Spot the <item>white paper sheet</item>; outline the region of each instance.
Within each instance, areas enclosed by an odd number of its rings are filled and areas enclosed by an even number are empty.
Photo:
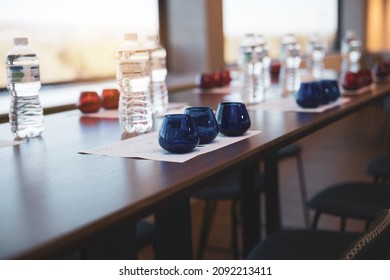
[[[336,107],[349,102],[351,98],[341,97],[337,101],[324,105],[320,106],[316,108],[304,108],[300,107],[292,97],[286,97],[266,102],[247,106],[247,110],[267,110],[288,111],[299,112],[316,113],[320,113],[332,108]]]
[[[11,146],[16,145],[18,145],[24,142],[25,141],[12,141],[0,140],[0,148]]]
[[[108,145],[102,147],[84,151],[80,151],[81,154],[89,154],[106,156],[119,157],[139,158],[160,161],[164,161],[182,163],[195,157],[221,148],[242,140],[261,133],[261,131],[249,131],[242,136],[234,137],[228,137],[221,134],[211,143],[203,145],[200,145],[190,152],[185,154],[174,154],[166,151],[161,148],[158,143],[158,132],[153,132],[141,135]]]
[[[112,119],[118,119],[118,110],[100,110],[100,111],[96,113],[92,113],[82,114],[82,116],[95,118]],[[158,117],[162,117],[167,114],[174,114],[183,113],[185,108],[188,106],[188,103],[169,103],[168,106],[168,110],[166,113],[158,115]]]

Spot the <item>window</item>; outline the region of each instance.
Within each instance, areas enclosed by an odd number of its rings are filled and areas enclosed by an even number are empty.
[[[262,34],[267,40],[270,50],[270,55],[275,58],[279,56],[279,48],[282,37],[288,33],[293,33],[297,38],[303,52],[306,50],[306,46],[310,35],[316,33],[326,42],[328,49],[333,46],[336,35],[338,18],[337,0],[298,0],[294,1],[284,0],[242,0],[238,1],[234,0],[223,0],[223,15],[225,62],[230,63],[236,63],[239,44],[246,33],[255,33]]]
[[[28,37],[30,47],[38,54],[40,61],[41,83],[53,83],[96,79],[111,78],[115,76],[115,52],[122,42],[124,32],[137,32],[141,38],[150,35],[158,33],[158,0],[114,0],[110,1],[80,0],[55,1],[47,0],[14,0],[12,1],[1,1],[0,8],[2,15],[0,19],[0,54],[3,60],[13,44],[12,37]],[[5,63],[0,68],[0,88],[4,88],[6,84]]]
[[[381,0],[372,0],[367,2],[367,9],[366,32],[367,36],[366,47],[368,51],[373,52],[389,52],[390,48],[390,37],[389,33],[390,29],[390,0],[383,1]]]

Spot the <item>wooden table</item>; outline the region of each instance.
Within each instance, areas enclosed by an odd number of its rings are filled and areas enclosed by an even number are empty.
[[[41,138],[31,139],[24,144],[0,149],[1,166],[0,171],[0,259],[17,258],[57,258],[79,248],[86,248],[87,258],[111,258],[115,259],[136,258],[135,245],[135,221],[151,214],[156,214],[157,242],[157,258],[187,259],[192,257],[192,249],[189,196],[207,182],[235,170],[241,170],[243,197],[244,250],[246,254],[259,239],[258,204],[251,179],[261,158],[266,162],[266,203],[267,233],[280,229],[277,175],[276,150],[352,113],[390,94],[390,84],[382,84],[370,93],[352,97],[353,101],[340,107],[318,114],[269,111],[251,111],[252,130],[262,130],[261,134],[181,164],[136,159],[81,155],[76,152],[115,142],[121,140],[121,132],[117,120],[103,120],[80,117],[79,112],[72,111],[46,116],[44,133]],[[171,101],[216,107],[223,99],[223,95],[197,94],[190,90],[170,95]],[[11,139],[9,124],[1,124],[0,129],[0,139]],[[162,121],[156,120],[156,128]]]

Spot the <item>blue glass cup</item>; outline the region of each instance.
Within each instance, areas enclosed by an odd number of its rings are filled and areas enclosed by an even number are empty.
[[[318,83],[322,94],[322,98],[323,100],[322,104],[324,104],[335,101],[340,97],[340,92],[337,80],[319,80]]]
[[[199,143],[200,138],[197,130],[196,125],[191,115],[185,114],[171,114],[169,115],[165,115],[158,135],[158,141],[160,146],[167,151],[174,153],[186,153],[192,151]]]
[[[330,92],[330,101],[332,102],[337,100],[340,96],[340,91],[339,87],[338,82],[337,80],[322,80],[325,81],[329,84]]]
[[[184,113],[192,116],[197,127],[200,139],[200,144],[206,144],[212,142],[217,136],[219,132],[219,128],[215,116],[211,107],[190,107],[185,109]]]
[[[321,95],[321,99],[320,104],[329,104],[327,103],[331,102],[331,88],[332,86],[329,80],[321,80],[317,82],[320,90]]]
[[[300,87],[297,92],[296,95],[296,101],[298,105],[304,108],[314,108],[318,107],[321,103],[321,94],[319,86],[317,82],[303,82],[305,83],[301,83]]]
[[[218,105],[216,117],[220,132],[227,136],[238,136],[242,135],[250,128],[251,124],[250,118],[248,112],[244,103],[238,102],[223,102]]]

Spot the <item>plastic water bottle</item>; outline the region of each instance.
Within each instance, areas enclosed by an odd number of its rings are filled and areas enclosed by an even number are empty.
[[[149,54],[150,76],[151,80],[150,85],[151,100],[152,104],[153,112],[157,114],[163,114],[167,112],[168,104],[168,92],[165,80],[167,75],[166,60],[166,56],[167,54],[165,48],[159,44],[159,38],[156,34],[155,36],[148,36],[144,46],[147,50]]]
[[[39,90],[41,86],[40,80],[39,61],[37,56],[28,46],[28,38],[14,38],[14,46],[9,52],[6,58],[7,86],[9,92],[11,96],[11,101],[9,113],[9,119],[12,133],[19,138],[31,138],[41,135],[44,129],[44,118],[43,109],[39,97]]]
[[[308,70],[312,73],[313,77],[317,79],[321,79],[324,69],[324,64],[325,48],[324,44],[320,38],[317,34],[313,34],[312,36],[311,34],[307,47],[307,53],[306,66]]]
[[[117,64],[116,77],[120,90],[120,97],[118,110],[119,114],[119,120],[122,130],[127,133],[143,133],[151,130],[153,123],[152,112],[149,89],[150,76],[149,65],[149,57],[148,53],[137,41],[137,33],[128,33],[124,35],[125,42],[119,48],[116,53]]]
[[[348,55],[349,51],[349,47],[350,41],[357,40],[357,38],[355,32],[351,30],[347,30],[344,36],[341,41],[341,52],[342,58],[346,58]]]
[[[324,69],[324,65],[325,49],[322,41],[317,41],[314,45],[313,51],[312,54],[312,75],[317,79],[321,79]]]
[[[361,55],[361,43],[359,39],[358,39],[353,31],[349,30],[348,30],[342,40],[341,45],[342,63],[341,67],[341,71],[342,73],[346,73],[348,71],[357,72],[360,70],[360,66],[359,62]]]
[[[280,46],[280,51],[279,55],[281,67],[280,69],[279,78],[283,85],[285,90],[286,90],[287,85],[287,80],[291,77],[287,77],[287,58],[289,54],[289,49],[292,44],[293,46],[297,44],[297,40],[294,34],[291,33],[287,33],[282,39]],[[290,75],[291,73],[291,68],[290,70]]]
[[[300,50],[300,45],[297,43],[293,43],[295,44],[291,44],[287,45],[286,52],[285,69],[286,67],[285,78],[285,83],[284,87],[287,92],[293,92],[297,91],[300,85],[300,77],[299,68],[301,63]]]
[[[348,63],[348,68],[347,66],[348,71],[354,72],[358,72],[360,69],[361,48],[361,44],[360,40],[356,40],[351,40],[349,43],[349,47],[347,59]]]
[[[296,44],[297,42],[296,38],[294,34],[288,33],[282,39],[282,41],[280,47],[280,58],[282,65],[283,66],[284,66],[287,56],[287,50],[288,46],[292,44]]]
[[[257,56],[258,61],[261,61],[262,68],[261,73],[261,80],[264,91],[265,90],[269,89],[269,88],[271,84],[271,68],[270,70],[271,64],[271,59],[269,55],[269,49],[267,44],[266,41],[262,35],[259,34],[255,36],[256,44],[255,52]]]
[[[241,67],[245,67],[248,64],[252,62],[252,57],[253,51],[255,47],[255,35],[252,33],[247,33],[242,41],[240,42],[239,49],[238,65]]]
[[[262,101],[264,98],[264,92],[262,88],[261,79],[262,63],[255,54],[256,42],[255,37],[253,33],[247,33],[245,37],[240,44],[239,50],[239,54],[238,65],[241,71],[240,77],[240,81],[242,89],[242,98],[243,102],[248,103],[256,103]]]

